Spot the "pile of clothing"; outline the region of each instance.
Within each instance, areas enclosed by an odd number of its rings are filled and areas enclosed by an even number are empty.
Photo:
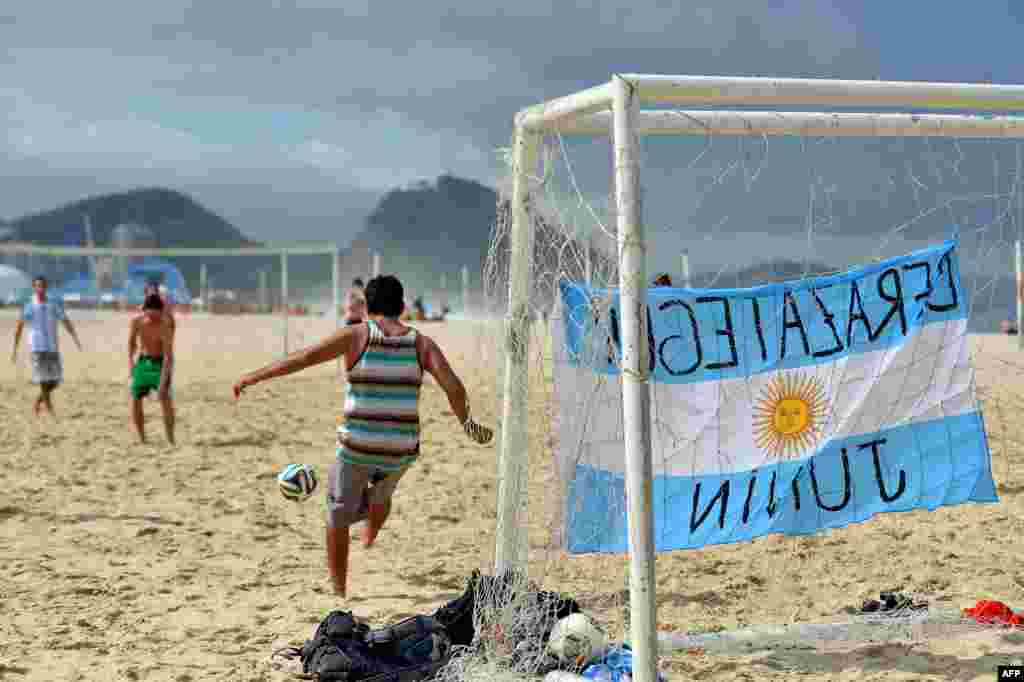
[[[969,618],[981,624],[1001,625],[1017,627],[1024,627],[1024,612],[1015,612],[1003,602],[992,600],[978,600],[974,607],[963,609],[962,614],[964,618]]]
[[[909,595],[894,590],[881,592],[879,600],[867,599],[861,606],[859,613],[864,614],[902,614],[908,611],[923,611],[928,609],[927,602],[915,600]]]
[[[585,679],[601,682],[632,682],[633,665],[631,649],[624,645],[620,647],[612,646],[595,660],[590,662],[581,672],[581,676]],[[658,681],[663,682],[667,679],[658,672]]]
[[[325,682],[414,682],[433,679],[457,653],[476,655],[498,654],[507,657],[511,668],[534,674],[543,674],[564,666],[548,653],[546,643],[556,621],[581,610],[575,600],[553,592],[541,591],[511,572],[495,578],[474,572],[461,596],[428,615],[418,615],[378,629],[372,629],[348,611],[332,611],[319,625],[312,638],[300,648],[295,647],[285,654],[301,659],[303,673]],[[502,645],[496,649],[483,646],[484,638],[492,645],[496,637]],[[500,614],[501,624],[488,621],[488,614]],[[486,633],[476,631],[479,625]]]

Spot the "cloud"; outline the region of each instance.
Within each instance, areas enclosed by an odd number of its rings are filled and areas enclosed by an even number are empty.
[[[321,136],[309,138],[298,144],[285,147],[286,156],[293,161],[314,167],[347,183],[365,189],[389,188],[435,177],[442,170],[471,167],[479,174],[491,163],[491,156],[454,130],[432,130],[424,128],[395,111],[381,110],[362,120],[339,123],[321,132]]]
[[[698,4],[612,0],[490,2],[458,0],[443,4],[380,0],[252,0],[244,3],[165,0],[155,4],[99,0],[88,4],[40,0],[0,6],[0,115],[7,134],[0,152],[0,177],[17,177],[29,167],[40,185],[32,191],[6,193],[0,213],[11,217],[45,202],[62,203],[78,177],[81,189],[154,181],[188,188],[225,215],[244,216],[260,233],[280,229],[281,215],[297,215],[289,230],[314,232],[346,212],[338,197],[351,197],[356,206],[392,187],[448,171],[491,183],[498,169],[494,148],[508,145],[516,110],[605,81],[615,72],[872,77],[941,76],[955,59],[960,79],[989,69],[991,63],[1015,64],[1011,58],[995,61],[990,44],[1012,46],[1013,21],[999,21],[1007,11],[961,5],[933,9],[926,32],[906,29],[918,18],[912,10],[886,6],[876,11],[854,3],[784,0],[753,4],[739,0],[698,0]],[[587,194],[601,194],[608,185],[609,159],[603,152],[577,169]],[[678,158],[650,159],[652,172],[671,177]]]
[[[209,167],[212,157],[230,155],[231,145],[204,143],[192,134],[138,118],[84,120],[55,107],[37,103],[20,92],[6,98],[16,103],[7,116],[6,136],[7,152],[16,157],[43,159],[55,166],[68,169],[150,168],[156,166],[172,167],[185,174],[198,173]]]

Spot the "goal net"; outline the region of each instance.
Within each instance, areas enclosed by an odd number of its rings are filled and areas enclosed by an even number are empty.
[[[925,88],[930,103],[904,83],[910,96],[901,112],[657,110],[637,116],[646,340],[638,350],[649,399],[657,622],[666,671],[674,668],[670,651],[689,647],[743,654],[753,646],[820,646],[825,639],[853,642],[945,637],[1004,624],[962,612],[980,599],[1011,599],[1020,589],[999,567],[1011,559],[1020,484],[1014,478],[1022,434],[1017,387],[1022,376],[1016,270],[1024,213],[1024,124],[989,112],[1019,105],[1002,90],[989,99],[951,87],[947,94]],[[629,525],[623,406],[625,325],[620,255],[624,241],[615,193],[616,150],[610,111],[542,119],[536,164],[511,169],[501,194],[484,281],[489,310],[505,320],[483,332],[499,355],[494,372],[503,458],[522,456],[523,468],[501,465],[496,550],[484,563],[485,573],[520,568],[517,597],[498,594],[478,609],[480,646],[449,669],[449,679],[543,674],[553,663],[542,655],[554,617],[531,609],[521,595],[548,589],[576,599],[615,642],[630,641]],[[529,242],[513,228],[517,209],[529,220]],[[515,254],[518,248],[529,257],[528,286]],[[747,88],[751,105],[773,85]],[[915,106],[957,111],[909,115]],[[509,390],[525,405],[510,411]],[[839,91],[824,83],[822,101]]]

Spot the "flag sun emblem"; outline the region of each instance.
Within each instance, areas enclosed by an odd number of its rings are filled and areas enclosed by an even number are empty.
[[[795,459],[815,445],[821,436],[827,413],[827,406],[824,389],[814,376],[798,373],[776,375],[763,389],[754,408],[753,427],[755,443],[762,451],[778,459]]]

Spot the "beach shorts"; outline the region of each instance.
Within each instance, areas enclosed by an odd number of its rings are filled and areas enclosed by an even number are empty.
[[[57,385],[61,384],[63,379],[62,364],[62,359],[59,352],[31,352],[32,380],[32,384],[49,385]]]
[[[408,467],[395,471],[385,471],[369,466],[349,463],[339,458],[331,465],[328,473],[326,497],[327,501],[327,523],[330,528],[349,526],[366,519],[370,504],[383,504],[389,501],[394,493],[400,480]]]
[[[141,355],[132,369],[131,394],[135,400],[140,400],[152,392],[157,394],[160,386],[163,367],[163,357]],[[169,397],[173,399],[173,390],[168,381]]]

